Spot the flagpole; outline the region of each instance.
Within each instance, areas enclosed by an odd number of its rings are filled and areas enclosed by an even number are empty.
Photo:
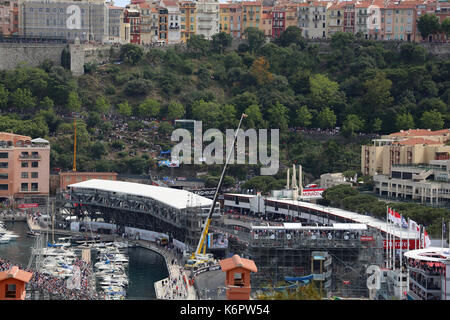
[[[389,248],[388,237],[389,233],[388,232],[388,206],[386,206],[386,234],[385,238],[386,244],[386,268],[389,268],[389,255],[388,246]]]

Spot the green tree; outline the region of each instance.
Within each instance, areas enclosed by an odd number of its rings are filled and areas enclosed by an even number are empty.
[[[39,109],[44,110],[52,110],[54,106],[54,102],[51,98],[47,97],[44,97],[39,103]]]
[[[334,107],[339,104],[343,104],[345,101],[345,97],[344,93],[339,90],[339,85],[336,81],[331,81],[326,75],[320,74],[316,74],[309,77],[310,89],[310,96],[309,94],[311,104],[319,110],[325,107]]]
[[[108,100],[103,96],[99,96],[95,101],[94,108],[96,109],[94,110],[98,112],[101,114],[106,114],[108,113],[110,108],[110,104]]]
[[[433,110],[429,111],[425,111],[421,117],[421,121],[423,128],[427,129],[431,129],[432,131],[437,130],[441,130],[444,126],[444,121],[442,115],[439,111]]]
[[[203,128],[217,128],[220,126],[220,122],[222,109],[218,103],[214,102],[206,102],[202,100],[194,102],[192,106],[192,115],[195,120],[201,120],[203,123]]]
[[[379,114],[380,110],[388,107],[392,104],[393,100],[391,95],[390,90],[392,86],[392,81],[386,78],[385,72],[377,71],[374,77],[371,79],[366,80],[363,84],[365,90],[365,94],[362,98],[362,105],[367,106],[367,111],[369,114],[369,119]]]
[[[232,36],[224,32],[220,32],[218,33],[213,35],[212,38],[211,44],[214,51],[221,54],[225,51],[225,49],[231,45],[232,41]]]
[[[253,129],[261,128],[265,127],[265,122],[263,118],[263,116],[258,105],[254,104],[247,107],[244,112],[247,116],[245,119],[248,128],[255,128]]]
[[[236,128],[238,122],[236,118],[236,110],[234,106],[229,104],[226,104],[221,107],[220,125],[221,123],[220,128],[223,130]]]
[[[297,109],[296,114],[297,112],[296,124],[301,127],[309,127],[311,124],[312,117],[313,117],[308,108],[306,105],[304,105]]]
[[[131,115],[132,113],[132,109],[130,105],[129,106],[128,101],[121,102],[123,103],[118,104],[117,108],[117,112],[121,115],[125,117],[127,117]]]
[[[410,113],[405,113],[401,114],[398,114],[395,121],[397,130],[403,130],[414,129],[415,127],[415,125],[413,117]]]
[[[239,114],[241,114],[247,108],[252,105],[258,105],[259,103],[258,98],[255,93],[254,93],[246,91],[244,93],[234,96],[229,102],[235,106],[238,113]]]
[[[325,108],[324,108],[319,112],[317,120],[318,124],[321,129],[329,129],[334,128],[336,124],[337,118],[334,112],[334,111],[327,107]]]
[[[167,119],[170,120],[180,119],[184,117],[186,112],[185,108],[181,103],[172,101],[173,102],[170,102],[167,108]]]
[[[377,133],[379,133],[380,132],[382,128],[382,124],[383,124],[381,119],[379,118],[375,118],[372,123],[371,128],[372,132]]]
[[[187,39],[186,45],[188,49],[192,52],[196,54],[201,54],[199,55],[205,56],[209,49],[209,41],[202,34],[198,35],[194,34]]]
[[[436,34],[439,30],[440,28],[439,19],[436,15],[427,13],[426,13],[422,15],[417,19],[417,27],[421,35],[424,40],[428,38],[429,35]]]
[[[268,115],[268,120],[271,128],[279,128],[281,132],[282,132],[288,129],[289,122],[288,113],[289,111],[287,107],[278,102],[276,102],[274,106],[273,104],[267,111]]]
[[[446,17],[441,23],[440,28],[441,32],[443,32],[447,38],[450,37],[450,17]]]
[[[143,50],[138,45],[129,43],[131,44],[126,44],[121,46],[120,53],[120,58],[127,63],[134,65],[135,65],[141,61],[143,57]]]
[[[253,27],[247,27],[244,32],[244,36],[247,40],[248,42],[249,50],[253,53],[258,52],[260,48],[264,45],[265,41],[265,37],[263,32],[257,28]]]
[[[160,103],[156,100],[149,98],[145,100],[142,103],[136,107],[136,111],[137,115],[144,118],[151,117],[156,117],[159,115],[160,111]]]
[[[9,92],[4,86],[0,84],[0,109],[5,108],[7,106],[8,100]]]
[[[281,33],[279,38],[276,41],[280,46],[287,47],[291,44],[299,44],[303,46],[305,45],[304,42],[301,29],[295,26],[289,26]]]
[[[71,91],[68,96],[67,101],[67,111],[75,112],[79,112],[81,108],[81,102],[79,98],[78,93],[75,91]]]
[[[90,112],[87,119],[86,118],[86,123],[88,127],[91,131],[92,132],[96,129],[98,125],[100,125],[102,120],[101,116],[98,112],[94,111],[93,111],[91,112]]]
[[[26,111],[32,109],[36,106],[36,100],[29,89],[23,89],[19,88],[10,94],[10,100],[13,106],[14,106],[22,111]]]
[[[162,121],[164,122],[160,122],[158,129],[158,133],[163,136],[167,136],[168,135],[173,131],[173,127],[171,123],[167,121]]]
[[[91,153],[94,159],[96,159],[100,160],[102,156],[103,156],[109,153],[108,152],[106,145],[104,143],[97,141],[91,146]]]
[[[364,120],[360,119],[359,115],[353,114],[348,114],[343,124],[342,129],[343,134],[348,137],[352,137],[355,136],[356,132],[361,131],[363,130],[364,126]]]

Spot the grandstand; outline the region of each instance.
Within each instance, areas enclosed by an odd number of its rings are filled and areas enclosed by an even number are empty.
[[[94,220],[101,219],[108,223],[113,223],[117,225],[120,233],[126,227],[131,227],[167,233],[173,238],[189,246],[195,246],[200,236],[202,225],[212,204],[212,200],[185,190],[175,189],[129,182],[94,179],[72,184],[67,187],[66,199],[72,206],[75,215],[82,218],[87,216]],[[213,216],[217,218],[220,214],[220,208],[217,204]]]

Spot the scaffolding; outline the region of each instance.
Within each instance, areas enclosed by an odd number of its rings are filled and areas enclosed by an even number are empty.
[[[359,232],[341,230],[329,231],[316,231],[312,226],[308,230],[277,230],[273,232],[266,232],[254,233],[249,243],[247,254],[253,260],[258,267],[258,272],[252,275],[252,287],[263,287],[267,285],[276,285],[284,281],[288,277],[300,277],[315,274],[314,280],[320,282],[326,296],[332,294],[347,297],[368,297],[366,268],[370,265],[383,266],[383,241],[381,233],[376,230],[370,229]],[[318,251],[322,257],[332,257],[322,262],[319,268],[314,267],[314,257],[318,255]]]

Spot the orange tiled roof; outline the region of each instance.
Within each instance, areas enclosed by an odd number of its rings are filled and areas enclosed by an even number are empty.
[[[4,280],[8,278],[12,278],[28,283],[32,277],[33,273],[28,272],[21,270],[16,266],[13,266],[10,270],[6,271],[0,272],[0,281]]]
[[[390,134],[389,136],[396,137],[408,137],[427,136],[433,136],[446,134],[450,134],[450,129],[446,129],[435,131],[433,131],[425,129],[409,129],[411,130],[402,131],[395,133]]]
[[[249,270],[253,272],[257,272],[257,268],[253,260],[242,258],[236,254],[231,257],[232,258],[225,259],[220,261],[220,266],[222,270],[222,271],[226,271],[237,268],[241,267],[245,269]]]
[[[408,138],[410,139],[402,140],[395,142],[400,145],[414,145],[423,144],[428,145],[439,144],[443,144],[440,142],[428,139],[420,138]]]

